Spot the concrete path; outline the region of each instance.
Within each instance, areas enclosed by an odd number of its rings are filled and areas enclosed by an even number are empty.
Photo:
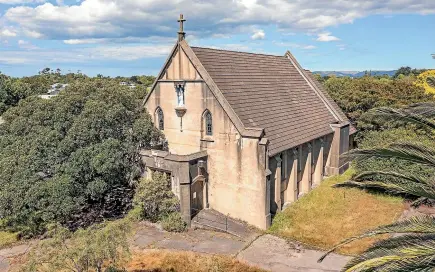
[[[170,249],[190,251],[205,253],[234,255],[244,248],[245,244],[245,241],[233,235],[225,233],[199,229],[193,230],[183,233],[169,233],[145,224],[141,224],[138,228],[132,244],[139,249],[157,248],[158,249]]]
[[[0,256],[0,271],[3,272],[7,272],[9,268],[9,264],[7,260],[3,257]]]
[[[168,233],[146,224],[142,224],[134,237],[133,246],[137,249],[168,249],[198,252],[212,254],[221,254],[235,256],[240,260],[248,263],[271,271],[282,272],[304,271],[313,272],[326,271],[324,272],[339,271],[345,265],[350,258],[342,255],[332,254],[321,263],[316,262],[324,252],[313,250],[305,249],[293,243],[269,234],[261,235],[259,232],[245,236],[250,238],[241,238],[230,234],[201,229],[191,230],[185,233]]]
[[[0,250],[0,272],[7,272],[9,269],[9,263],[8,259],[11,258],[15,258],[28,252],[29,248],[30,248],[30,244],[24,244],[20,245],[17,245],[10,248],[7,248]]]
[[[248,247],[242,251],[237,256],[237,258],[253,265],[275,272],[287,272],[306,271],[310,272],[325,271],[340,271],[342,267],[346,264],[350,257],[333,254],[329,256],[321,263],[317,263],[317,260],[322,256],[324,252],[313,250],[303,249],[283,239],[270,235],[263,235],[256,240]]]
[[[323,263],[317,263],[318,259],[324,252],[314,250],[304,249],[293,243],[269,234],[264,235],[252,228],[250,234],[243,237],[239,237],[226,233],[202,229],[192,229],[184,233],[171,233],[163,231],[156,226],[148,223],[140,223],[135,227],[136,233],[132,241],[132,250],[163,249],[186,251],[191,251],[210,254],[220,254],[233,256],[249,264],[257,266],[271,271],[282,272],[304,271],[313,272],[323,271],[327,272],[334,271],[339,271],[350,258],[344,256],[333,254],[326,259]],[[7,272],[9,268],[8,259],[11,260],[26,253],[31,245],[23,245],[15,246],[11,248],[0,250],[0,272]]]

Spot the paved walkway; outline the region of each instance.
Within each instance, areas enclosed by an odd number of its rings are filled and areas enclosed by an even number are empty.
[[[10,248],[8,248],[0,250],[0,272],[7,272],[9,269],[9,263],[8,259],[11,258],[15,258],[24,254],[29,251],[30,245],[31,244],[24,244],[20,245],[17,245]]]
[[[222,254],[234,256],[241,260],[253,265],[272,271],[281,272],[306,271],[311,272],[330,271],[340,271],[350,258],[342,255],[332,254],[321,263],[316,262],[324,252],[320,251],[306,249],[293,243],[269,234],[264,235],[255,231],[245,237],[241,238],[230,234],[203,229],[191,230],[185,233],[168,233],[146,224],[141,224],[134,238],[133,245],[136,249],[162,249],[190,251],[212,254]]]
[[[214,254],[223,254],[234,255],[244,248],[246,241],[235,236],[226,233],[200,229],[193,230],[192,229],[184,233],[169,233],[143,223],[138,226],[138,229],[132,243],[133,246],[139,249],[157,248],[158,249],[170,249],[190,251]]]
[[[306,271],[310,272],[325,271],[340,271],[342,267],[346,264],[350,257],[332,254],[325,259],[321,264],[316,261],[322,256],[324,252],[301,248],[283,239],[270,235],[263,235],[256,240],[248,247],[242,251],[237,256],[237,258],[246,262],[274,272],[287,272]]]
[[[324,253],[319,251],[304,249],[293,243],[269,234],[264,235],[257,230],[253,229],[243,237],[239,237],[226,233],[202,229],[192,229],[184,233],[172,233],[166,232],[153,225],[145,223],[141,223],[136,226],[136,233],[132,241],[132,250],[161,249],[191,251],[212,254],[221,254],[233,256],[248,263],[271,271],[282,272],[305,271],[311,272],[330,271],[339,271],[349,259],[348,257],[333,254],[326,259],[323,263],[317,263],[317,259]],[[22,255],[28,251],[30,245],[19,245],[11,248],[0,250],[0,272],[7,272],[9,266],[7,260]]]

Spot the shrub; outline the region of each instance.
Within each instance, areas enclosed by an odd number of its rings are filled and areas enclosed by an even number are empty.
[[[133,201],[136,209],[140,209],[140,215],[142,219],[146,219],[155,222],[161,220],[170,214],[180,211],[179,199],[172,193],[170,185],[164,174],[154,173],[151,179],[141,179],[136,189],[136,193]]]
[[[122,266],[130,257],[129,244],[128,239],[131,233],[131,225],[129,221],[125,220],[121,220],[108,223],[97,224],[87,229],[80,229],[73,233],[67,229],[58,225],[48,232],[50,238],[42,241],[31,251],[28,262],[23,266],[22,271],[42,272],[45,271],[71,271],[78,272],[93,271],[102,272],[106,268],[111,267],[111,269]]]
[[[0,249],[10,246],[19,240],[19,235],[16,233],[4,232],[0,232]]]
[[[173,212],[164,217],[161,221],[161,224],[164,230],[171,232],[181,232],[185,231],[187,226],[186,222],[182,219],[181,214],[178,212]]]

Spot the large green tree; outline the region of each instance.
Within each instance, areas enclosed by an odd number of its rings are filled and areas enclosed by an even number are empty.
[[[435,101],[434,95],[426,94],[424,89],[414,84],[415,78],[407,77],[394,79],[390,78],[379,78],[368,76],[353,79],[348,77],[331,77],[323,83],[324,87],[345,113],[352,122],[359,125],[361,115],[370,110],[379,107],[403,107],[414,103],[431,101]]]
[[[21,100],[16,107],[10,108],[3,116],[5,123],[0,126],[0,216],[3,227],[7,227],[33,234],[43,231],[46,225],[53,222],[60,222],[72,228],[85,226],[106,217],[120,216],[129,208],[133,191],[130,185],[140,175],[141,168],[138,152],[140,148],[146,148],[159,143],[162,139],[161,133],[154,127],[150,116],[142,109],[135,89],[122,88],[117,82],[84,78],[73,83],[56,97],[49,100],[45,100],[34,96]]]

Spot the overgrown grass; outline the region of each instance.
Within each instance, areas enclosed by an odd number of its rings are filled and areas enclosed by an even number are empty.
[[[1,231],[0,231],[0,249],[8,247],[12,245],[18,241],[18,233],[5,232]]]
[[[179,272],[207,272],[211,271],[216,272],[266,272],[265,270],[250,266],[229,256],[211,255],[189,252],[158,250],[151,250],[144,253],[135,254],[127,269],[128,271],[137,272],[147,271],[164,272],[170,272],[174,271]]]
[[[328,249],[337,243],[346,238],[363,233],[367,230],[396,221],[403,211],[404,207],[403,199],[383,194],[375,194],[366,192],[359,189],[351,188],[333,188],[332,185],[349,179],[353,173],[353,170],[349,170],[341,176],[334,176],[323,181],[321,185],[293,204],[281,213],[277,214],[269,231],[271,233],[283,237],[299,241],[306,244],[323,249]],[[373,239],[364,239],[342,247],[338,252],[346,254],[355,254],[360,253],[366,249],[376,240]]]

